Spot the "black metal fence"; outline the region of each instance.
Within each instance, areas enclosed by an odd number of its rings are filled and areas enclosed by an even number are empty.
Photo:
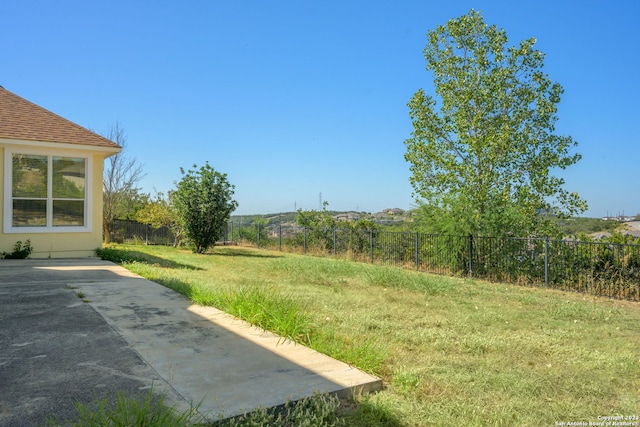
[[[432,273],[472,277],[482,279],[531,286],[540,286],[632,300],[640,301],[640,245],[622,244],[568,240],[553,240],[546,238],[505,238],[435,235],[423,233],[293,227],[266,228],[260,225],[241,227],[237,225],[230,225],[227,234],[227,240],[268,249],[326,256],[334,256],[372,263],[398,266]]]
[[[117,219],[112,222],[111,230],[111,241],[117,243],[132,242],[156,245],[173,245],[175,241],[175,234],[167,227],[154,228],[149,225],[140,223],[136,221],[130,220]]]
[[[640,245],[619,244],[538,238],[504,238],[436,235],[420,233],[343,229],[315,228],[288,226],[265,227],[259,224],[247,226],[229,223],[221,244],[244,244],[261,248],[323,256],[334,256],[372,263],[398,266],[433,273],[462,276],[532,286],[543,286],[604,296],[640,301]],[[114,229],[114,241],[138,241],[151,244],[174,244],[174,238],[169,229],[155,229],[130,221],[118,221]]]

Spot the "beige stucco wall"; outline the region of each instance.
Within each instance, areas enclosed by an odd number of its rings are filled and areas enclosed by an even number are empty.
[[[95,249],[101,247],[102,241],[102,212],[103,208],[102,187],[103,166],[105,153],[92,153],[91,194],[91,228],[89,232],[74,232],[66,233],[62,232],[10,233],[4,233],[4,226],[3,209],[0,209],[0,252],[12,252],[16,242],[30,239],[33,252],[29,258],[55,258],[78,257],[90,257],[95,256]],[[4,203],[4,161],[0,161],[0,203]],[[4,159],[4,148],[0,146],[0,159]]]

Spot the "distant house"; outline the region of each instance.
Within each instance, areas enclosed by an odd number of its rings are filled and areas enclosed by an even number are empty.
[[[0,252],[12,252],[15,242],[29,239],[34,250],[31,256],[35,258],[52,257],[85,257],[94,255],[94,250],[102,245],[102,213],[103,207],[102,184],[104,159],[121,151],[121,146],[26,100],[0,87],[0,200],[2,205],[0,211]]]
[[[398,208],[390,208],[383,210],[383,214],[384,213],[391,216],[398,215],[402,215],[406,212],[402,209]]]
[[[345,222],[352,221],[356,221],[360,218],[361,214],[357,212],[351,211],[347,212],[344,212],[333,216],[333,218],[337,221]]]

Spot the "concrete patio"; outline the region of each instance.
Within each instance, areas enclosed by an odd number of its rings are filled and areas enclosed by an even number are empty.
[[[89,402],[114,395],[118,390],[141,396],[151,390],[165,394],[168,402],[182,408],[200,402],[200,412],[212,420],[238,415],[259,407],[271,407],[312,395],[315,391],[334,393],[341,396],[381,389],[381,380],[317,352],[251,326],[214,308],[194,305],[185,297],[155,283],[142,278],[115,264],[97,259],[68,259],[64,260],[0,260],[0,419],[0,426],[26,426],[45,422],[48,416],[68,417],[73,415],[74,401]]]

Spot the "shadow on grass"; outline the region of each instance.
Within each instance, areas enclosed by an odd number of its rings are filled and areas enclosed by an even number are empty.
[[[247,250],[239,248],[234,248],[226,246],[215,246],[212,252],[207,253],[207,255],[216,256],[242,257],[255,258],[281,258],[284,256],[279,255],[264,253],[258,253],[254,251]]]
[[[154,281],[159,284],[175,291],[186,296],[190,300],[193,302],[194,290],[194,286],[188,283],[188,282],[173,278],[155,278]]]
[[[166,268],[197,270],[203,270],[202,268],[182,263],[177,262],[164,258],[156,256],[133,250],[128,250],[109,248],[103,248],[96,251],[97,255],[102,259],[116,263],[121,264],[129,262],[136,262]]]
[[[397,416],[393,413],[392,409],[384,405],[376,404],[365,398],[363,401],[352,403],[350,407],[345,408],[346,415],[344,415],[347,425],[355,427],[406,427],[407,425],[399,420]]]

